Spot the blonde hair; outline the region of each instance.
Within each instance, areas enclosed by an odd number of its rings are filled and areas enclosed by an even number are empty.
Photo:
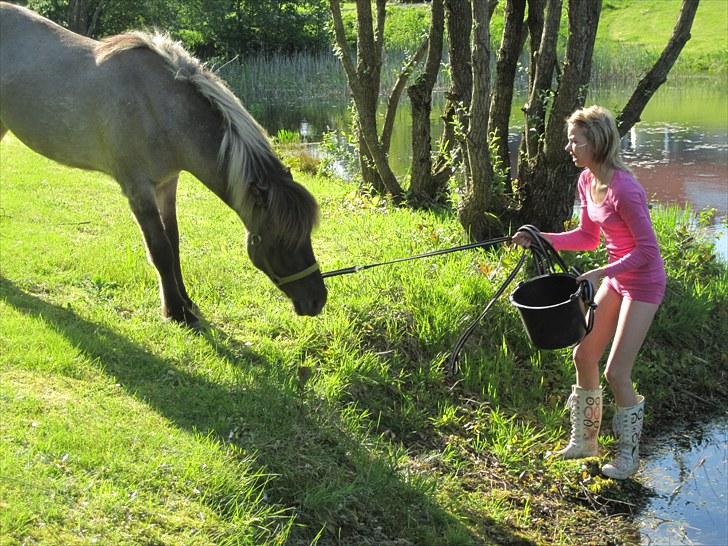
[[[590,144],[595,162],[612,168],[631,172],[621,157],[621,140],[613,114],[607,109],[596,105],[574,111],[567,119],[568,124],[581,128],[588,143]]]

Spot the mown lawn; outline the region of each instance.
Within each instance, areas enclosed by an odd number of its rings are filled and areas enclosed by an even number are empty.
[[[282,295],[246,258],[242,224],[229,209],[189,175],[181,180],[179,202],[183,267],[189,288],[209,326],[200,334],[161,320],[156,275],[146,260],[140,235],[117,185],[105,176],[61,167],[29,151],[9,134],[0,149],[0,544],[341,544],[352,545],[587,544],[619,543],[636,532],[624,510],[640,504],[646,492],[635,480],[620,485],[593,475],[599,461],[553,463],[542,456],[564,437],[564,404],[572,377],[568,351],[533,351],[514,311],[504,297],[467,345],[457,381],[445,377],[443,362],[464,325],[477,314],[520,257],[520,250],[473,251],[329,279],[329,303],[320,317],[299,318]],[[656,212],[655,221],[670,270],[670,292],[637,369],[636,382],[650,404],[646,435],[657,434],[672,417],[708,413],[728,402],[726,374],[726,267],[712,257],[710,247],[690,226],[689,214],[674,209]],[[394,258],[465,242],[453,215],[408,211],[355,195],[354,186],[328,179],[299,175],[322,204],[322,221],[313,242],[324,270]],[[569,256],[582,266],[599,256]],[[603,437],[604,457],[613,440]]]

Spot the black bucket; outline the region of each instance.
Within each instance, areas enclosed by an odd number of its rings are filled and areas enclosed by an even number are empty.
[[[594,306],[591,285],[586,281],[579,283],[574,276],[566,273],[552,273],[532,278],[519,284],[509,297],[511,303],[518,308],[525,328],[532,343],[542,349],[556,349],[568,347],[581,341],[591,330],[593,324]],[[591,308],[588,321],[585,314]]]

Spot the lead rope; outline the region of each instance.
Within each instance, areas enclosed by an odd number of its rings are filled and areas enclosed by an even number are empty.
[[[360,266],[354,266],[321,273],[322,278],[351,274],[371,268],[456,252],[469,249],[491,247],[511,240],[511,236],[504,236],[495,239],[473,243],[402,258]],[[458,371],[457,363],[458,357],[470,335],[491,309],[495,302],[499,298],[514,279],[524,264],[528,254],[524,251],[517,264],[477,318],[466,328],[457,341],[454,346],[446,367],[446,373],[453,377]],[[569,269],[548,241],[542,236],[537,228],[531,225],[523,225],[516,231],[526,231],[531,237],[532,243],[529,249],[534,259],[537,269],[541,275],[553,270],[554,264],[552,257],[554,257],[565,272]],[[579,274],[573,267],[572,272]]]
[[[504,236],[495,239],[473,243],[445,249],[438,250],[422,254],[406,257],[360,266],[353,266],[332,271],[322,273],[322,278],[325,278],[355,273],[371,268],[429,257],[441,255],[476,248],[488,248],[508,241],[512,238],[509,236]]]
[[[564,273],[570,272],[577,277],[581,274],[575,267],[569,268],[547,239],[543,237],[538,229],[531,225],[523,225],[516,232],[527,232],[533,241],[529,247],[539,275],[544,275],[554,271],[556,262]],[[517,264],[477,318],[466,328],[456,342],[446,365],[445,371],[449,376],[454,377],[458,370],[458,357],[469,337],[491,309],[495,302],[499,298],[514,279],[524,264],[528,254],[524,251]],[[580,284],[579,295],[585,299],[590,309],[587,333],[591,331],[596,305],[593,300],[593,288],[588,281],[584,281]]]
[[[445,371],[447,375],[454,377],[458,370],[458,357],[469,337],[491,309],[497,300],[511,283],[521,269],[528,255],[525,249],[517,264],[477,318],[465,329],[456,342],[446,365]],[[531,238],[532,242],[529,248],[540,276],[554,269],[552,257],[554,255],[565,272],[567,267],[561,258],[536,227],[529,225],[523,225],[516,232],[527,232]]]
[[[504,282],[498,289],[479,316],[467,327],[456,342],[454,346],[446,367],[446,373],[450,376],[454,377],[458,370],[458,357],[466,342],[476,327],[480,324],[483,319],[491,309],[494,304],[513,280],[524,264],[527,256],[525,250],[514,269],[513,269]]]

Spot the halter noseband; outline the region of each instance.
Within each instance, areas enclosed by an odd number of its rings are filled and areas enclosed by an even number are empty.
[[[319,270],[319,265],[316,261],[312,265],[297,273],[281,278],[276,275],[271,273],[271,277],[276,285],[280,286],[302,279]]]
[[[274,273],[273,269],[265,256],[263,254],[260,258],[263,265],[268,269],[267,273],[273,282],[279,287],[296,281],[304,278],[321,269],[316,261],[311,265],[301,271],[287,276],[281,277]],[[257,234],[252,234],[249,239],[251,246],[254,246],[258,244],[262,241],[262,237]]]

